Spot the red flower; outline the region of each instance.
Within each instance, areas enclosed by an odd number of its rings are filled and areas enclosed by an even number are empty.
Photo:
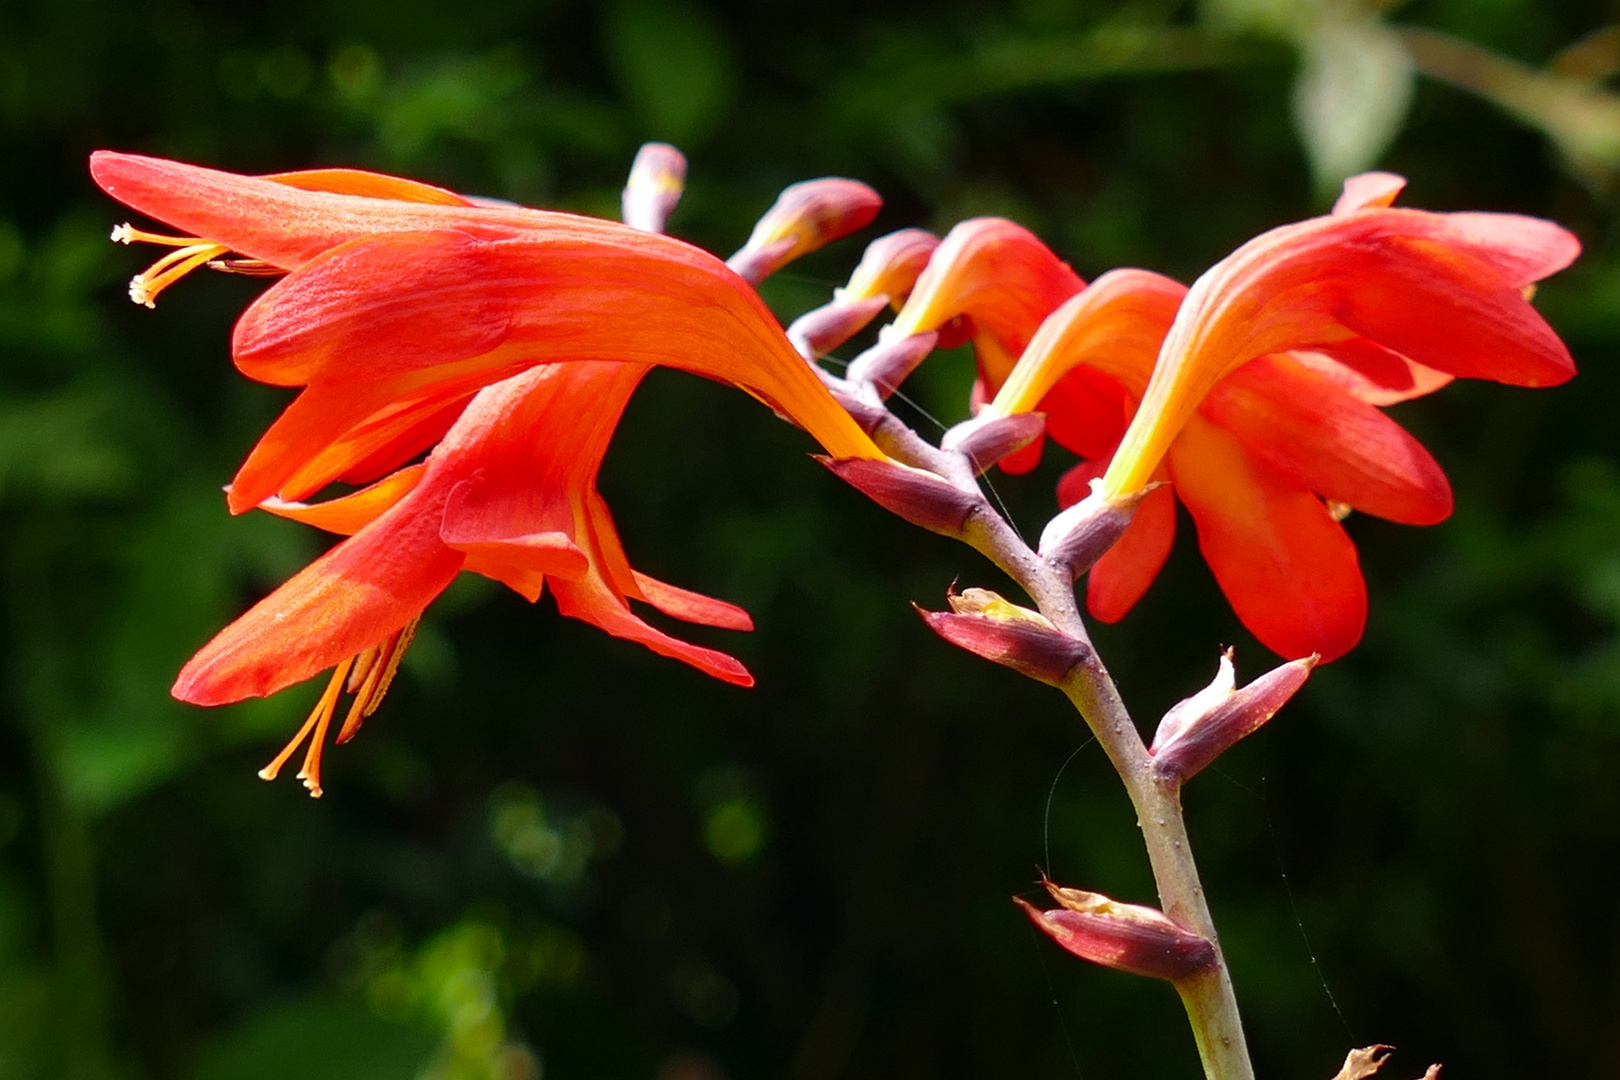
[[[548,581],[561,611],[733,683],[752,685],[745,667],[725,654],[679,641],[649,626],[632,613],[626,600],[636,599],[687,621],[742,631],[753,627],[743,610],[657,581],[630,568],[594,478],[629,395],[650,368],[639,364],[579,363],[537,367],[479,391],[424,463],[400,470],[372,487],[317,506],[271,502],[266,509],[350,536],[253,607],[208,643],[182,670],[172,692],[182,700],[210,706],[272,693],[335,666],[330,684],[309,721],[266,772],[269,779],[307,735],[313,735],[302,773],[313,793],[320,794],[320,751],[344,684],[356,696],[336,741],[348,741],[386,690],[386,673],[425,607],[463,570],[482,573],[535,601]]]
[[[1457,375],[1538,387],[1562,382],[1575,372],[1566,348],[1523,296],[1527,286],[1570,263],[1579,251],[1574,237],[1552,223],[1513,215],[1387,209],[1404,181],[1384,173],[1352,178],[1333,214],[1273,230],[1244,245],[1187,289],[1146,271],[1112,271],[1046,319],[985,416],[1041,409],[1054,439],[1088,458],[1059,485],[1060,502],[1076,503],[1099,476],[1102,497],[1117,497],[1166,479],[1194,517],[1202,552],[1240,619],[1262,642],[1285,657],[1339,657],[1360,639],[1367,599],[1354,548],[1338,521],[1351,508],[1408,524],[1433,524],[1449,515],[1452,497],[1443,472],[1419,443],[1375,407],[1434,391]],[[1170,488],[1148,494],[1123,540],[1091,570],[1087,606],[1105,622],[1121,618],[1150,584],[1170,550],[1176,520]]]
[[[306,388],[261,439],[233,482],[228,503],[235,513],[273,497],[299,499],[336,479],[360,481],[380,475],[434,443],[477,389],[538,364],[598,360],[670,365],[738,385],[798,422],[836,456],[881,456],[794,350],[757,294],[717,258],[681,241],[594,218],[501,205],[484,205],[411,181],[339,169],[258,179],[148,158],[102,152],[92,156],[92,174],[109,195],[202,239],[156,238],[124,228],[118,237],[171,243],[186,254],[136,278],[131,294],[147,301],[178,276],[202,264],[290,273],[245,311],[235,330],[232,354],[240,371],[262,382]],[[232,251],[250,261],[224,259]]]
[[[178,249],[132,283],[131,296],[148,304],[167,284],[198,266],[290,275],[255,302],[236,327],[234,355],[242,371],[270,383],[308,387],[256,447],[229,492],[233,511],[258,506],[349,536],[215,637],[182,669],[173,693],[196,704],[218,704],[273,692],[334,667],[333,678],[301,731],[263,773],[270,778],[309,736],[301,777],[319,795],[321,749],[345,687],[355,698],[336,740],[347,741],[379,702],[422,611],[463,568],[495,578],[534,601],[548,579],[561,611],[741,686],[753,680],[734,658],[668,637],[631,613],[627,600],[641,600],[676,618],[732,629],[752,628],[745,611],[648,578],[630,568],[594,478],[629,396],[654,363],[682,367],[739,385],[800,424],[837,456],[882,457],[827,392],[748,284],[714,257],[680,242],[597,219],[479,203],[411,181],[343,170],[253,178],[105,152],[91,161],[98,182],[117,197],[207,239],[155,237],[120,226],[114,239],[156,241]],[[862,205],[834,221],[826,199],[802,201],[811,229],[800,228],[779,203],[773,222],[793,247],[774,254],[776,265],[864,223],[874,193],[848,180],[811,185]],[[645,227],[659,228],[679,193],[684,162],[673,148],[657,147],[639,157],[624,203]],[[357,483],[378,479],[371,487],[312,507],[295,501],[335,480]],[[424,464],[399,467],[437,442]]]

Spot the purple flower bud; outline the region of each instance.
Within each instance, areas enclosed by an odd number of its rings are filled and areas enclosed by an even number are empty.
[[[774,204],[757,223],[746,244],[727,261],[732,270],[751,284],[757,284],[791,261],[870,224],[881,206],[881,197],[870,187],[853,179],[823,178],[794,184],[783,190]]]
[[[628,225],[652,233],[663,233],[667,219],[681,199],[688,165],[683,154],[673,146],[662,143],[646,143],[639,150],[635,158],[621,199],[622,219]]]
[[[890,301],[886,294],[859,300],[836,299],[799,317],[788,327],[787,334],[797,350],[808,360],[814,360],[834,350],[865,327]]]
[[[815,456],[818,461],[883,507],[911,522],[936,533],[953,537],[960,536],[969,516],[984,504],[982,496],[964,491],[933,474],[888,460]]]
[[[953,612],[932,612],[916,608],[927,624],[944,639],[968,651],[1053,686],[1062,683],[1076,665],[1094,663],[1095,653],[1087,643],[1063,633],[1037,612],[1014,605],[989,590],[971,588],[959,595],[947,595]]]
[[[840,299],[862,299],[884,294],[898,307],[907,298],[940,241],[938,237],[923,229],[909,228],[885,235],[868,245],[859,264],[844,289],[837,291]]]
[[[939,333],[932,331],[901,337],[889,336],[886,329],[876,344],[859,355],[850,364],[845,376],[849,381],[869,383],[875,386],[882,397],[887,398],[912,372],[933,349],[938,341]]]
[[[1076,579],[1087,572],[1120,538],[1129,526],[1142,499],[1159,485],[1151,484],[1145,489],[1126,496],[1110,497],[1101,492],[1099,481],[1093,480],[1091,494],[1053,517],[1042,531],[1038,554]]]
[[[941,449],[962,453],[968,457],[977,473],[982,473],[1005,458],[1038,439],[1045,431],[1045,414],[1027,412],[1001,417],[974,418],[958,424],[947,431],[941,441]]]
[[[1303,685],[1320,658],[1317,654],[1281,665],[1236,691],[1231,648],[1223,653],[1217,675],[1209,687],[1173,706],[1162,719],[1150,749],[1155,778],[1182,783],[1202,770],[1231,745],[1262,727]]]
[[[1046,889],[1062,907],[1044,912],[1018,897],[1013,897],[1037,926],[1069,952],[1096,964],[1147,977],[1177,980],[1204,973],[1217,963],[1214,944],[1153,908],[1116,902],[1100,894],[1059,887],[1047,880]]]

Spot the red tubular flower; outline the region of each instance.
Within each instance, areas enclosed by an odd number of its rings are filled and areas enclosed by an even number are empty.
[[[1351,179],[1333,215],[1278,229],[1246,244],[1191,288],[1141,270],[1110,271],[1047,318],[985,417],[1042,410],[1053,438],[1087,459],[1058,485],[1061,505],[1077,503],[1101,478],[1100,497],[1121,497],[1160,479],[1174,484],[1146,495],[1124,537],[1091,570],[1087,607],[1104,622],[1122,618],[1154,579],[1173,543],[1176,497],[1193,515],[1202,552],[1241,621],[1267,646],[1285,657],[1340,657],[1360,639],[1367,597],[1354,547],[1338,521],[1351,508],[1406,524],[1434,524],[1450,514],[1452,494],[1441,469],[1418,442],[1376,408],[1433,391],[1458,374],[1523,385],[1551,385],[1574,373],[1567,350],[1521,294],[1524,286],[1568,264],[1579,248],[1571,235],[1551,223],[1511,215],[1434,213],[1386,208],[1402,182],[1386,173]]]
[[[290,273],[255,302],[237,323],[232,354],[243,373],[266,383],[307,388],[257,444],[232,485],[229,506],[238,513],[274,496],[297,500],[335,479],[372,479],[432,444],[477,389],[538,364],[607,360],[676,366],[741,387],[801,424],[836,457],[882,456],[805,365],[756,294],[718,259],[683,242],[607,221],[517,207],[478,205],[446,191],[394,178],[340,170],[266,178],[246,177],[160,160],[102,152],[92,157],[92,174],[109,194],[200,239],[156,238],[125,229],[124,237],[172,244],[178,251],[138,279],[131,290],[148,300],[180,274],[202,264]],[[232,251],[250,261],[224,259]]]
[[[737,685],[752,685],[744,666],[725,654],[679,641],[646,624],[630,611],[627,599],[641,600],[678,619],[732,629],[752,629],[742,609],[656,581],[630,568],[594,478],[625,403],[649,367],[623,363],[579,363],[537,367],[480,390],[422,465],[411,466],[362,491],[316,506],[270,502],[266,509],[333,531],[352,534],[224,629],[184,667],[172,691],[179,699],[208,706],[266,695],[335,667],[330,684],[307,723],[264,774],[271,778],[307,735],[312,736],[301,777],[319,795],[321,748],[344,684],[356,697],[337,740],[350,738],[386,690],[386,678],[423,609],[464,569],[501,581],[533,602],[549,581],[560,611]]]

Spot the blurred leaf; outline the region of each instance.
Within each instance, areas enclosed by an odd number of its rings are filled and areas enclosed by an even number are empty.
[[[412,1023],[381,1021],[356,1000],[347,997],[313,996],[275,1003],[260,1010],[218,1040],[204,1053],[191,1074],[191,1080],[396,1080],[412,1080],[431,1057],[437,1042],[432,1032]]]
[[[738,75],[736,58],[725,31],[707,11],[695,5],[664,0],[619,0],[604,11],[604,41],[608,59],[626,96],[643,118],[649,136],[685,145],[696,145],[722,117],[734,100]]]
[[[1333,9],[1313,25],[1300,41],[1302,66],[1294,90],[1294,113],[1319,191],[1329,194],[1347,177],[1372,167],[1400,131],[1410,107],[1415,77],[1412,62],[1398,34],[1370,15],[1347,7]]]

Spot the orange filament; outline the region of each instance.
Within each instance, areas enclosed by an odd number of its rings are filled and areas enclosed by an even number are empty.
[[[301,728],[282,750],[258,775],[265,780],[273,780],[307,737],[310,741],[298,775],[313,798],[322,796],[321,763],[326,736],[334,717],[339,697],[345,691],[354,695],[354,700],[334,742],[337,746],[351,740],[364,722],[379,706],[397,670],[402,656],[412,639],[420,620],[419,616],[381,642],[338,664],[319,700]]]
[[[150,308],[155,307],[156,296],[171,284],[198,267],[228,252],[228,247],[194,237],[170,237],[138,231],[126,223],[113,228],[111,240],[121,243],[145,242],[176,248],[130,281],[129,292],[131,300]]]

